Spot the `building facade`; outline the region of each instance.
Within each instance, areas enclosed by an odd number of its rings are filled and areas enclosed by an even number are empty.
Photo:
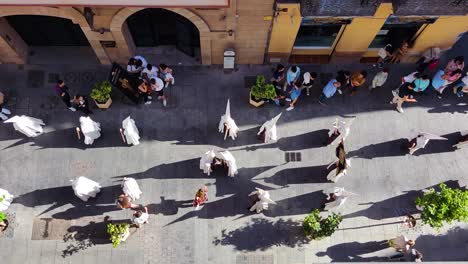
[[[274,20],[268,50],[268,62],[314,63],[343,62],[367,62],[376,61],[378,57],[378,50],[389,43],[396,49],[405,41],[410,42],[410,49],[403,61],[411,62],[417,59],[419,55],[430,47],[437,46],[443,49],[451,47],[460,35],[468,30],[468,7],[466,1],[424,0],[302,0],[296,1],[288,0],[277,1]]]
[[[397,47],[404,41],[409,41],[413,45],[403,61],[411,61],[431,46],[447,48],[453,45],[459,35],[468,30],[467,1],[453,0],[273,0],[132,0],[129,6],[129,1],[119,0],[0,0],[0,63],[28,63],[35,47],[80,47],[90,50],[100,64],[109,64],[113,62],[126,63],[131,56],[143,53],[155,53],[154,47],[172,47],[202,65],[222,64],[224,51],[232,50],[236,51],[236,64],[287,63],[334,63],[356,61],[366,62],[376,60],[378,50],[387,44]]]
[[[222,64],[224,51],[233,49],[236,53],[236,64],[263,64],[269,35],[271,29],[274,0],[251,0],[247,1],[235,0],[134,0],[130,1],[116,0],[101,0],[97,1],[83,0],[0,0],[0,62],[5,63],[27,63],[32,47],[82,46],[91,48],[101,64],[109,64],[114,61],[124,63],[141,49],[160,46],[175,46],[177,50],[195,58],[201,65]],[[66,1],[67,5],[60,5]]]

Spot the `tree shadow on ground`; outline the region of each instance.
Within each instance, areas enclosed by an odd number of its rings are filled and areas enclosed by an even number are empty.
[[[83,142],[84,138],[82,134],[80,140],[78,140],[75,127],[72,128],[64,129],[48,132],[33,138],[27,138],[26,136],[22,139],[4,148],[6,149],[29,143],[33,147],[38,147],[38,149],[59,148],[71,148],[83,150],[90,149],[99,148],[122,147],[128,147],[131,145],[124,143],[118,130],[107,130],[105,129],[101,130],[101,137],[95,140],[92,145],[87,145]]]
[[[317,183],[322,183],[329,182],[326,177],[327,177],[328,171],[327,169],[328,165],[320,165],[318,166],[305,167],[295,168],[290,168],[279,171],[274,174],[274,175],[264,179],[265,183],[271,183],[283,187],[287,187],[291,184]]]
[[[423,261],[468,261],[468,251],[466,247],[468,244],[468,229],[464,228],[456,227],[449,230],[446,234],[440,235],[422,235],[418,237],[415,241],[415,248],[423,254]]]
[[[122,193],[122,189],[120,185],[102,187],[100,192],[95,198],[91,198],[86,202],[83,201],[76,197],[71,186],[42,189],[37,190],[21,195],[13,200],[13,203],[21,204],[27,207],[32,207],[51,205],[41,213],[38,215],[42,215],[50,211],[61,207],[70,204],[74,206],[74,208],[67,209],[66,211],[54,214],[52,217],[62,219],[75,219],[84,216],[102,215],[104,212],[114,211],[113,207],[117,209],[115,205],[115,199]]]
[[[362,243],[358,242],[352,242],[335,245],[328,247],[326,251],[318,252],[316,255],[320,257],[327,256],[331,259],[332,262],[370,262],[374,261],[381,262],[385,262],[390,260],[389,257],[398,254],[394,251],[384,251],[377,253],[379,251],[389,248],[387,240],[381,241],[374,241]],[[372,253],[376,253],[376,256],[372,256],[366,257],[360,255],[369,254]]]
[[[214,245],[233,245],[237,251],[254,251],[259,250],[264,251],[274,246],[284,246],[293,248],[299,246],[309,243],[309,239],[304,236],[304,232],[300,221],[294,221],[290,219],[286,220],[280,219],[275,222],[271,220],[263,218],[255,218],[245,226],[229,232],[222,230],[221,237],[217,238],[213,241]]]
[[[364,216],[368,218],[376,220],[380,220],[389,218],[398,217],[419,212],[415,205],[415,199],[423,195],[423,190],[413,190],[411,191],[403,191],[403,194],[384,200],[377,202],[364,203],[359,205],[370,205],[368,208],[349,214],[342,216],[345,218],[351,218],[355,217]],[[452,188],[460,188],[458,181],[451,180],[443,183]],[[433,188],[439,190],[438,184],[423,189]]]
[[[277,142],[259,145],[251,146],[247,146],[238,150],[254,151],[260,149],[273,148],[277,148],[283,151],[298,151],[306,149],[315,148],[325,147],[328,137],[329,129],[322,129],[320,130],[312,131],[306,133],[288,137],[280,137]]]

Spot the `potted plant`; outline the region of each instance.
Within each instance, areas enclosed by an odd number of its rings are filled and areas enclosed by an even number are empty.
[[[129,229],[129,224],[127,223],[115,224],[109,223],[107,226],[107,232],[110,236],[110,239],[114,248],[116,248],[121,242],[126,240],[130,234]]]
[[[8,223],[9,225],[7,218],[6,220],[6,216],[4,212],[0,212],[0,231],[2,231],[2,232],[6,230],[8,226]]]
[[[442,183],[438,186],[441,188],[439,192],[432,188],[425,192],[422,197],[417,197],[415,202],[418,207],[422,209],[421,216],[422,222],[429,225],[434,228],[439,229],[443,226],[444,222],[451,223],[454,221],[468,222],[468,190],[463,190],[455,188],[451,188]]]
[[[94,88],[91,90],[91,94],[90,95],[96,103],[97,107],[101,109],[105,109],[109,108],[112,102],[112,100],[110,96],[110,94],[112,90],[112,85],[107,81],[103,81],[103,82],[95,84]]]
[[[250,91],[249,98],[250,104],[256,107],[258,107],[264,104],[265,100],[270,100],[275,98],[276,96],[276,92],[275,87],[271,84],[266,84],[265,81],[265,77],[262,75],[258,75],[256,79],[256,83],[252,86]]]
[[[306,236],[312,239],[316,239],[318,240],[332,235],[338,227],[342,220],[342,216],[339,214],[333,213],[324,219],[320,215],[319,210],[315,209],[310,213],[306,216],[303,222],[303,226],[304,230]]]

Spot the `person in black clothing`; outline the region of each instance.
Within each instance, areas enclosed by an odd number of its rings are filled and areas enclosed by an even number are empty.
[[[74,97],[74,102],[78,110],[82,111],[84,114],[88,115],[92,113],[89,109],[88,101],[86,96],[78,94]]]
[[[284,80],[285,74],[284,72],[285,68],[282,64],[278,64],[276,69],[273,74],[273,76],[271,79],[272,84],[274,85],[276,89],[281,90],[281,85]]]
[[[58,80],[55,89],[56,94],[57,94],[71,111],[76,111],[76,110],[71,104],[70,96],[68,92],[68,88],[63,80]]]
[[[392,91],[394,97],[392,101],[390,101],[390,104],[397,104],[397,108],[396,108],[398,112],[402,113],[404,112],[402,108],[403,101],[404,102],[417,102],[417,100],[411,97],[413,94],[413,89],[415,88],[415,84],[413,83],[403,83],[398,90],[398,92],[394,91]]]

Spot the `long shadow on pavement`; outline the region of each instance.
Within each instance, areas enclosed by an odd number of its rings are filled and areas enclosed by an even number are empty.
[[[271,183],[280,186],[286,187],[292,184],[317,183],[322,183],[329,182],[326,177],[327,177],[327,169],[328,165],[320,165],[316,166],[295,168],[290,168],[279,171],[273,175],[263,180],[267,183]]]
[[[374,241],[362,243],[358,242],[354,242],[344,243],[328,247],[326,251],[316,253],[316,255],[320,257],[326,256],[330,257],[332,262],[356,262],[385,261],[389,261],[388,257],[396,254],[387,254],[392,251],[386,251],[379,254],[376,252],[389,248],[386,240],[382,241]],[[376,256],[372,256],[366,257],[360,255],[370,254],[372,253],[376,253]]]
[[[345,218],[351,218],[355,217],[364,216],[376,220],[380,220],[388,218],[397,217],[415,213],[419,212],[415,205],[415,199],[423,195],[423,190],[414,190],[412,191],[407,191],[400,195],[384,200],[377,202],[364,203],[359,205],[371,205],[368,208],[349,214],[342,216]],[[452,188],[460,188],[458,181],[451,180],[443,183]],[[428,187],[424,189],[433,188],[439,190],[439,184]]]
[[[294,247],[303,245],[309,243],[309,240],[304,235],[301,221],[294,221],[290,219],[286,220],[280,219],[275,222],[271,220],[263,218],[255,218],[245,226],[229,232],[222,230],[221,236],[213,241],[214,245],[233,245],[237,251],[252,251],[259,250],[264,251],[274,246],[279,246]]]
[[[91,198],[86,202],[83,201],[76,197],[71,186],[58,187],[54,188],[42,189],[37,190],[21,195],[13,200],[13,203],[17,203],[29,207],[34,208],[32,207],[51,205],[40,214],[40,215],[69,204],[73,205],[76,208],[70,208],[63,212],[57,213],[52,216],[62,219],[75,219],[84,216],[102,215],[103,213],[111,211],[118,210],[115,205],[115,199],[122,193],[122,189],[120,185],[114,185],[101,188],[101,192],[95,198]]]
[[[284,199],[282,200],[276,201],[275,200],[276,204],[269,205],[268,210],[263,211],[263,214],[270,217],[277,217],[294,215],[298,215],[310,213],[313,209],[319,209],[327,196],[321,191],[317,191]]]
[[[465,248],[468,244],[468,229],[465,229],[458,227],[451,229],[445,234],[441,235],[422,235],[418,237],[415,241],[415,248],[423,254],[423,261],[468,261],[468,250]]]

